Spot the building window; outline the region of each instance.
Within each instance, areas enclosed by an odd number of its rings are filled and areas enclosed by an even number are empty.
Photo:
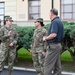
[[[32,20],[37,18],[40,17],[40,0],[29,0],[29,20]]]
[[[0,19],[3,20],[4,16],[4,2],[0,2]]]
[[[75,5],[75,0],[61,0],[61,19],[66,20],[75,20],[75,7],[74,9]]]

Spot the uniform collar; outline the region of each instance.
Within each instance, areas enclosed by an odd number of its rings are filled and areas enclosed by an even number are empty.
[[[36,31],[40,31],[44,28],[42,27],[38,29],[36,29]]]
[[[5,28],[8,30],[11,29],[11,26],[7,27],[5,24]]]

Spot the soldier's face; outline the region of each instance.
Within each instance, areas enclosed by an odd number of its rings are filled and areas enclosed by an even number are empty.
[[[12,25],[12,22],[8,20],[6,23],[8,25]]]
[[[35,27],[38,27],[39,26],[39,22],[35,22]]]

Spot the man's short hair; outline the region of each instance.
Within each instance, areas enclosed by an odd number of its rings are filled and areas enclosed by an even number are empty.
[[[51,12],[55,15],[58,15],[58,10],[54,8],[49,11]]]

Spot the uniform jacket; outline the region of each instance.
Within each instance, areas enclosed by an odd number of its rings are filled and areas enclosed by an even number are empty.
[[[0,39],[2,42],[3,43],[4,43],[9,46],[10,43],[13,43],[14,45],[17,44],[18,36],[17,31],[16,33],[15,27],[14,29],[11,25],[9,28],[5,25],[1,27],[0,32]],[[8,37],[8,32],[11,31],[11,35],[9,36]]]
[[[34,31],[32,44],[31,46],[31,50],[33,50],[33,52],[37,52],[46,51],[46,49],[47,43],[43,41],[43,37],[46,36],[47,36],[47,30],[43,28],[39,29],[37,29]]]

